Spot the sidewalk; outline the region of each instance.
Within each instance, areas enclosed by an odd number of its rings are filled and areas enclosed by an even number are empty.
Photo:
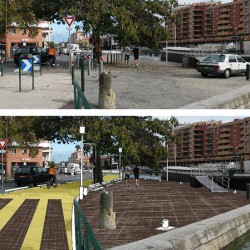
[[[65,67],[61,67],[60,69],[54,69],[52,68],[48,70],[44,66],[42,71],[42,75],[40,75],[40,71],[35,71],[34,78],[34,90],[32,90],[32,79],[31,75],[21,75],[21,91],[19,91],[19,83],[20,85],[18,69],[13,67],[5,71],[5,68],[3,76],[0,76],[0,97],[1,101],[0,108],[3,109],[60,109],[66,104],[74,99],[74,88],[72,84],[71,76],[69,73],[69,69]]]

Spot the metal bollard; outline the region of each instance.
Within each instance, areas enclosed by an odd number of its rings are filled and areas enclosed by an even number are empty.
[[[99,62],[99,76],[103,71],[103,67],[104,59],[101,55]]]
[[[0,76],[3,76],[3,64],[4,63],[0,62]]]
[[[72,85],[74,85],[74,65],[72,63],[71,67],[72,81]]]
[[[84,61],[83,61],[81,65],[81,89],[84,94],[85,91],[85,74]]]
[[[250,200],[250,183],[247,183],[246,186],[246,190],[247,200]]]
[[[248,63],[246,66],[246,80],[250,80],[250,66]]]

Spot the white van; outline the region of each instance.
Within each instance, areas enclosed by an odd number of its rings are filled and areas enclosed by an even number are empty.
[[[77,163],[68,163],[67,166],[67,173],[70,175],[76,175],[76,174],[81,172],[80,165]]]
[[[74,54],[74,55],[81,54],[81,50],[80,49],[79,44],[70,44],[70,52]]]

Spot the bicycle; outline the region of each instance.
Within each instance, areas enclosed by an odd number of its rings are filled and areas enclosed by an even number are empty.
[[[50,67],[51,67],[55,68],[56,66],[56,55],[54,58],[54,65],[53,62],[53,58],[51,57],[50,56],[46,64],[47,69],[48,71]]]
[[[56,179],[55,177],[55,181],[53,184],[53,177],[50,177],[48,181],[47,182],[47,188],[50,189],[52,185],[53,186],[54,186],[55,189],[58,185],[57,177]]]

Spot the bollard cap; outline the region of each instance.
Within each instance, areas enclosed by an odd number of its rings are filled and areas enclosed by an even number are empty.
[[[101,56],[100,59],[101,62],[104,62],[104,57]]]

